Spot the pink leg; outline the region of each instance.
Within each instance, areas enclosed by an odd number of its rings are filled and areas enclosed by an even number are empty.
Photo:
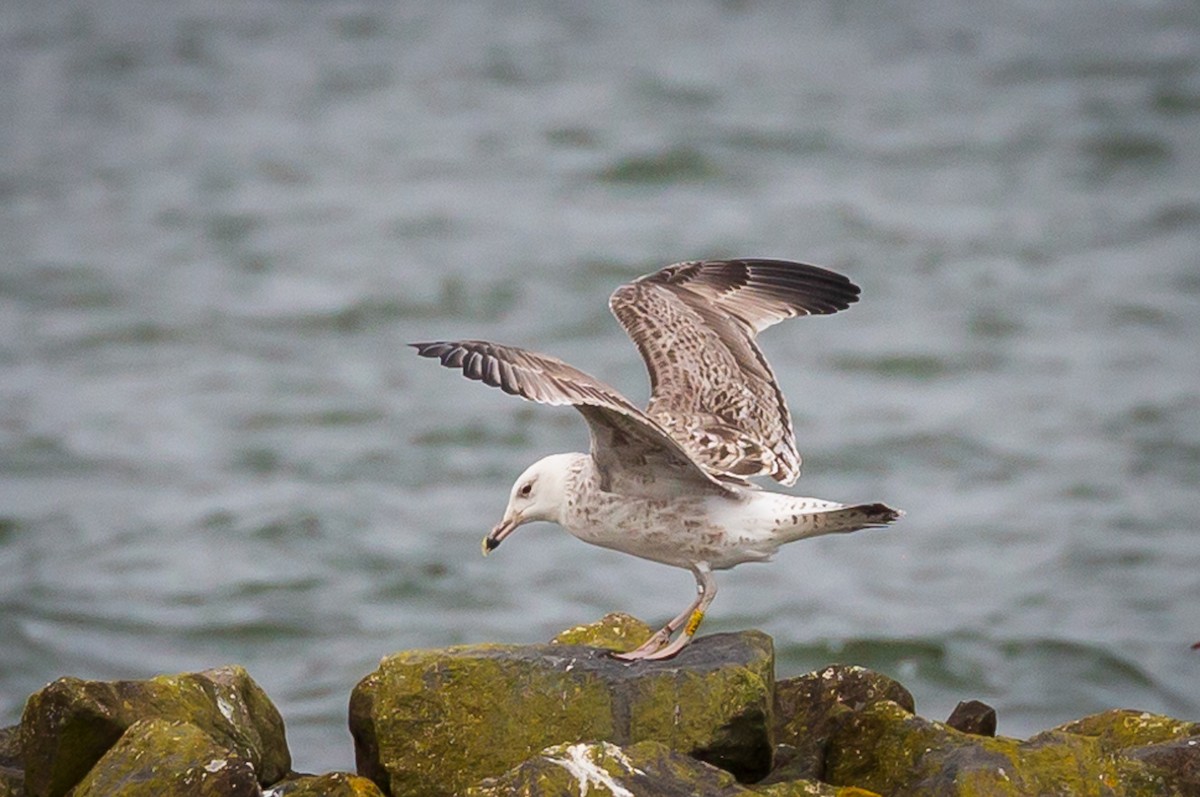
[[[631,661],[639,660],[667,645],[670,641],[672,635],[687,619],[698,606],[702,597],[698,594],[696,599],[679,615],[670,621],[640,646],[634,650],[626,653],[613,653],[614,657],[622,660]]]
[[[701,562],[691,568],[697,584],[697,597],[683,612],[674,618],[642,645],[632,652],[613,654],[616,658],[628,661],[643,660],[659,660],[669,658],[675,655],[690,643],[717,591],[715,580],[707,563]],[[670,642],[672,634],[683,625],[684,631],[674,642]]]

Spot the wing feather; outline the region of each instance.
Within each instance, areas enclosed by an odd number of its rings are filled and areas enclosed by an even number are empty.
[[[712,473],[658,423],[612,388],[559,359],[517,348],[483,341],[441,341],[411,344],[421,356],[439,359],[444,366],[461,370],[465,376],[529,400],[550,405],[571,405],[581,412],[589,426],[593,458],[610,489],[626,490],[652,490],[656,482],[668,490],[670,482],[683,482],[697,488],[726,492],[739,480]]]
[[[647,412],[700,462],[714,472],[744,477],[766,475],[789,485],[799,476],[800,465],[790,413],[773,372],[755,339],[758,332],[788,317],[834,313],[857,301],[860,289],[843,275],[815,266],[784,260],[741,259],[679,263],[619,287],[610,298],[610,307],[643,356],[650,374],[651,396]]]

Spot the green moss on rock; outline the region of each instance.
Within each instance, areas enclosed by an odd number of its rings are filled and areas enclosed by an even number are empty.
[[[585,645],[620,652],[627,652],[633,650],[650,638],[652,631],[646,623],[625,613],[609,613],[597,622],[573,627],[562,632],[553,638],[552,644],[577,645]]]
[[[751,786],[749,792],[760,797],[881,797],[877,793],[856,787],[834,786],[819,781],[806,779],[800,779],[760,786]]]
[[[113,746],[107,751],[71,793],[73,797],[238,797],[260,797],[260,790],[253,762],[220,744],[198,727],[186,722],[152,719],[134,722]]]
[[[533,752],[562,740],[561,732],[568,732],[587,738],[603,738],[612,733],[611,698],[602,684],[582,670],[568,671],[566,661],[545,668],[519,655],[521,648],[482,646],[434,651],[410,651],[385,658],[379,668],[356,686],[350,703],[350,725],[355,739],[358,770],[395,795],[449,794],[489,774],[504,771]]]
[[[1141,779],[1153,786],[1157,786],[1162,794],[1200,795],[1200,723],[1182,721],[1165,716],[1130,710],[1117,709],[1082,718],[1059,727],[1056,731],[1088,737],[1096,740],[1102,750],[1128,763],[1130,767],[1144,767]]]
[[[643,742],[623,749],[609,742],[559,744],[544,750],[500,777],[489,779],[466,791],[467,797],[508,797],[515,794],[524,797],[580,797],[584,795],[605,794],[615,797],[689,797],[702,794],[708,797],[730,797],[747,793],[730,774],[680,753],[659,742]]]
[[[890,699],[910,712],[915,709],[912,694],[900,684],[887,676],[861,667],[834,664],[807,674],[777,682],[774,697],[774,713],[776,748],[775,768],[766,779],[769,783],[799,779],[819,779],[823,777],[826,744],[833,733],[854,712],[874,703]]]
[[[133,723],[143,719],[187,721],[253,764],[263,785],[281,779],[291,767],[282,719],[270,700],[243,668],[234,666],[193,673],[158,677],[142,681],[86,681],[75,678],[61,678],[29,697],[22,716],[21,739],[25,762],[26,789],[30,797],[60,797],[76,784]]]
[[[465,797],[581,797],[585,795],[612,795],[616,797],[764,797],[879,797],[873,793],[854,788],[835,787],[811,781],[798,781],[759,788],[743,786],[729,773],[674,750],[661,742],[645,741],[623,748],[608,742],[562,744],[548,748],[501,776],[487,779],[465,791]]]
[[[394,795],[450,795],[489,776],[498,776],[546,748],[559,743],[600,740],[626,745],[649,739],[720,765],[750,780],[763,776],[769,768],[771,751],[770,730],[773,653],[770,639],[757,631],[703,637],[671,661],[624,663],[594,648],[567,645],[477,646],[401,653],[384,659],[379,668],[356,686],[350,704],[350,727],[355,740],[358,770]]]
[[[1182,721],[1165,716],[1125,709],[1115,709],[1093,715],[1059,726],[1056,731],[1095,738],[1106,752],[1110,752],[1200,735],[1200,723]]]
[[[364,777],[342,772],[336,772],[320,775],[297,775],[275,785],[263,793],[263,797],[384,797],[383,793],[374,782]]]
[[[854,713],[831,738],[827,755],[826,779],[833,784],[853,785],[888,794],[991,795],[1060,795],[1074,797],[1109,797],[1115,794],[1134,796],[1160,794],[1161,783],[1139,763],[1107,755],[1095,738],[1051,730],[1024,742],[1002,737],[992,738],[966,734],[916,716],[892,702],[881,702]]]

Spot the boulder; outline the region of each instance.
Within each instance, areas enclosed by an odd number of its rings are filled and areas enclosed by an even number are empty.
[[[996,734],[997,718],[995,710],[990,706],[978,700],[959,701],[946,722],[946,726],[965,733],[992,737]]]
[[[910,712],[914,710],[913,696],[900,684],[887,676],[858,666],[831,665],[817,671],[777,682],[774,699],[775,768],[763,782],[771,783],[802,779],[820,779],[824,776],[825,749],[829,739],[845,720],[856,711],[880,701],[894,701]]]
[[[60,678],[29,697],[22,716],[20,735],[25,767],[25,790],[30,797],[61,797],[82,779],[134,723],[147,718],[188,722],[252,766],[261,784],[276,782],[290,770],[290,760],[282,719],[268,697],[241,667],[232,666],[196,673],[157,677],[142,681],[86,681],[75,678]]]
[[[696,795],[723,797],[748,794],[730,773],[675,751],[661,742],[645,741],[624,749],[609,742],[569,743],[550,747],[499,777],[484,780],[481,784],[466,790],[465,797],[506,797],[517,794],[527,797],[578,797],[598,793],[622,797],[690,797]]]
[[[335,772],[319,775],[296,775],[275,785],[262,793],[262,797],[385,797],[375,783],[367,778],[342,772]]]
[[[465,791],[464,797],[584,797],[595,793],[624,797],[740,797],[878,797],[871,793],[856,789],[842,789],[810,781],[800,781],[761,788],[743,786],[729,773],[674,750],[661,742],[645,741],[623,748],[608,742],[562,744],[548,748],[501,776],[487,779]]]
[[[653,740],[726,770],[745,781],[759,780],[769,769],[772,753],[771,730],[774,655],[771,639],[758,631],[702,637],[668,661],[626,663],[592,647],[558,644],[522,646],[482,645],[400,653],[387,658],[354,688],[350,703],[350,721],[359,773],[371,778],[392,795],[451,795],[488,777],[499,776],[546,748],[563,743],[606,741],[622,746]]]
[[[261,793],[254,766],[250,760],[214,740],[212,736],[191,723],[159,719],[135,721],[89,771],[71,793],[73,797],[239,797],[258,797]]]
[[[890,795],[1010,795],[1070,795],[1076,797],[1124,795],[1134,797],[1164,794],[1162,781],[1137,761],[1108,754],[1097,738],[1060,731],[1047,731],[1026,741],[966,734],[914,715],[891,701],[873,704],[851,715],[831,737],[826,754],[826,780],[833,784],[853,785]]]

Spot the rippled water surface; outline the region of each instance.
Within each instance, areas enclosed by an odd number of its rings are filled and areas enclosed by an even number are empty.
[[[1001,733],[1021,735],[1114,705],[1200,718],[1200,528],[1200,7],[1193,2],[952,3],[470,4],[131,2],[57,3],[11,0],[0,9],[0,725],[17,721],[26,694],[59,675],[125,679],[240,662],[282,707],[299,769],[353,766],[344,713],[351,687],[391,650],[483,641],[536,641],[614,609],[662,622],[692,596],[690,575],[584,545],[548,525],[526,527],[487,562],[477,554],[516,474],[542,454],[586,446],[585,427],[571,410],[534,407],[454,376],[403,347],[408,340],[482,336],[563,356],[642,401],[647,391],[641,362],[605,307],[615,285],[678,259],[739,254],[807,259],[851,274],[865,294],[848,313],[776,326],[763,340],[791,402],[806,469],[796,491],[839,500],[884,500],[909,512],[897,528],[792,545],[772,563],[725,572],[706,630],[758,627],[774,635],[784,676],[840,660],[877,667],[910,685],[924,714],[942,718],[959,699],[978,697],[998,707]]]

